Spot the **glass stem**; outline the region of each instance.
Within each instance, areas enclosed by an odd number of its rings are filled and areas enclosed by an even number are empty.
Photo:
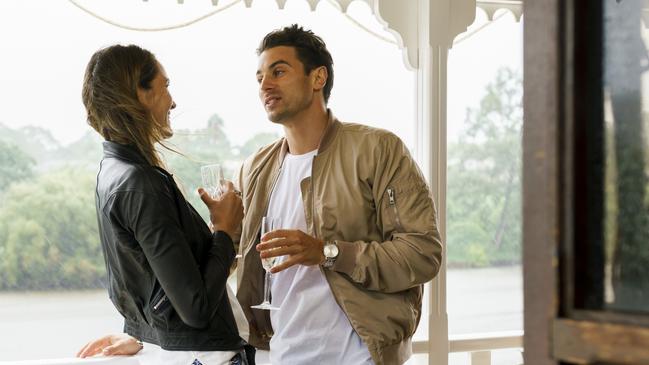
[[[270,287],[271,273],[268,271],[267,270],[265,274],[264,293],[264,303],[266,303],[270,304]]]

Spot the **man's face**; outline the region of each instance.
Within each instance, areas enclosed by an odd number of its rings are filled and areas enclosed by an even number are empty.
[[[282,124],[309,107],[313,100],[314,94],[312,75],[305,75],[304,66],[297,57],[295,48],[286,46],[279,46],[265,50],[260,54],[258,68],[256,75],[259,86],[259,97],[270,121]]]

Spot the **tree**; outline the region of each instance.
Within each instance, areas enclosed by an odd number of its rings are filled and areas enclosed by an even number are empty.
[[[105,268],[99,240],[94,200],[95,175],[83,170],[67,169],[43,175],[37,178],[12,185],[3,196],[0,206],[0,289],[13,289],[90,288],[100,287],[105,274]]]
[[[91,171],[97,171],[100,162],[103,154],[102,149],[102,137],[97,133],[93,131],[88,131],[80,138],[65,146],[61,146],[52,153],[47,165],[42,169],[47,170],[51,170],[74,166],[75,167],[83,167]]]
[[[458,141],[449,145],[448,166],[447,220],[449,224],[447,239],[449,245],[448,262],[480,266],[492,263],[507,263],[520,262],[522,209],[521,182],[522,137],[521,133],[523,112],[522,103],[522,77],[508,68],[498,70],[495,80],[489,84],[478,108],[468,110],[464,129]]]
[[[17,146],[0,140],[0,192],[6,189],[9,185],[29,178],[33,176],[33,166],[36,164],[34,160]]]
[[[39,165],[48,161],[54,151],[61,147],[60,143],[56,140],[48,130],[39,127],[31,126],[27,126],[16,129],[10,128],[0,123],[0,140],[9,143],[20,146],[21,150],[35,160]]]
[[[239,154],[242,160],[252,155],[256,152],[263,146],[267,145],[281,138],[276,133],[263,132],[255,135],[247,141],[240,147]]]
[[[195,130],[176,130],[168,145],[179,153],[162,149],[170,171],[173,173],[187,199],[201,214],[207,222],[208,213],[200,199],[195,193],[196,189],[202,185],[200,170],[202,165],[219,163],[223,166],[225,179],[232,179],[236,171],[245,158],[255,152],[263,146],[277,139],[277,135],[270,133],[260,133],[247,140],[241,148],[234,148],[224,132],[224,121],[215,113],[208,121],[206,128]]]

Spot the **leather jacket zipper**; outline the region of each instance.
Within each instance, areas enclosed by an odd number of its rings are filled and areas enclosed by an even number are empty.
[[[153,305],[153,309],[154,311],[158,311],[158,310],[162,305],[166,300],[167,302],[167,298],[166,293],[158,302]]]

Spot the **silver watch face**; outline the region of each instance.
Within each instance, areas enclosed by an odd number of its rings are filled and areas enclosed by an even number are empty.
[[[338,256],[339,250],[337,245],[333,244],[328,244],[324,246],[323,252],[325,257],[328,258],[334,258]]]

